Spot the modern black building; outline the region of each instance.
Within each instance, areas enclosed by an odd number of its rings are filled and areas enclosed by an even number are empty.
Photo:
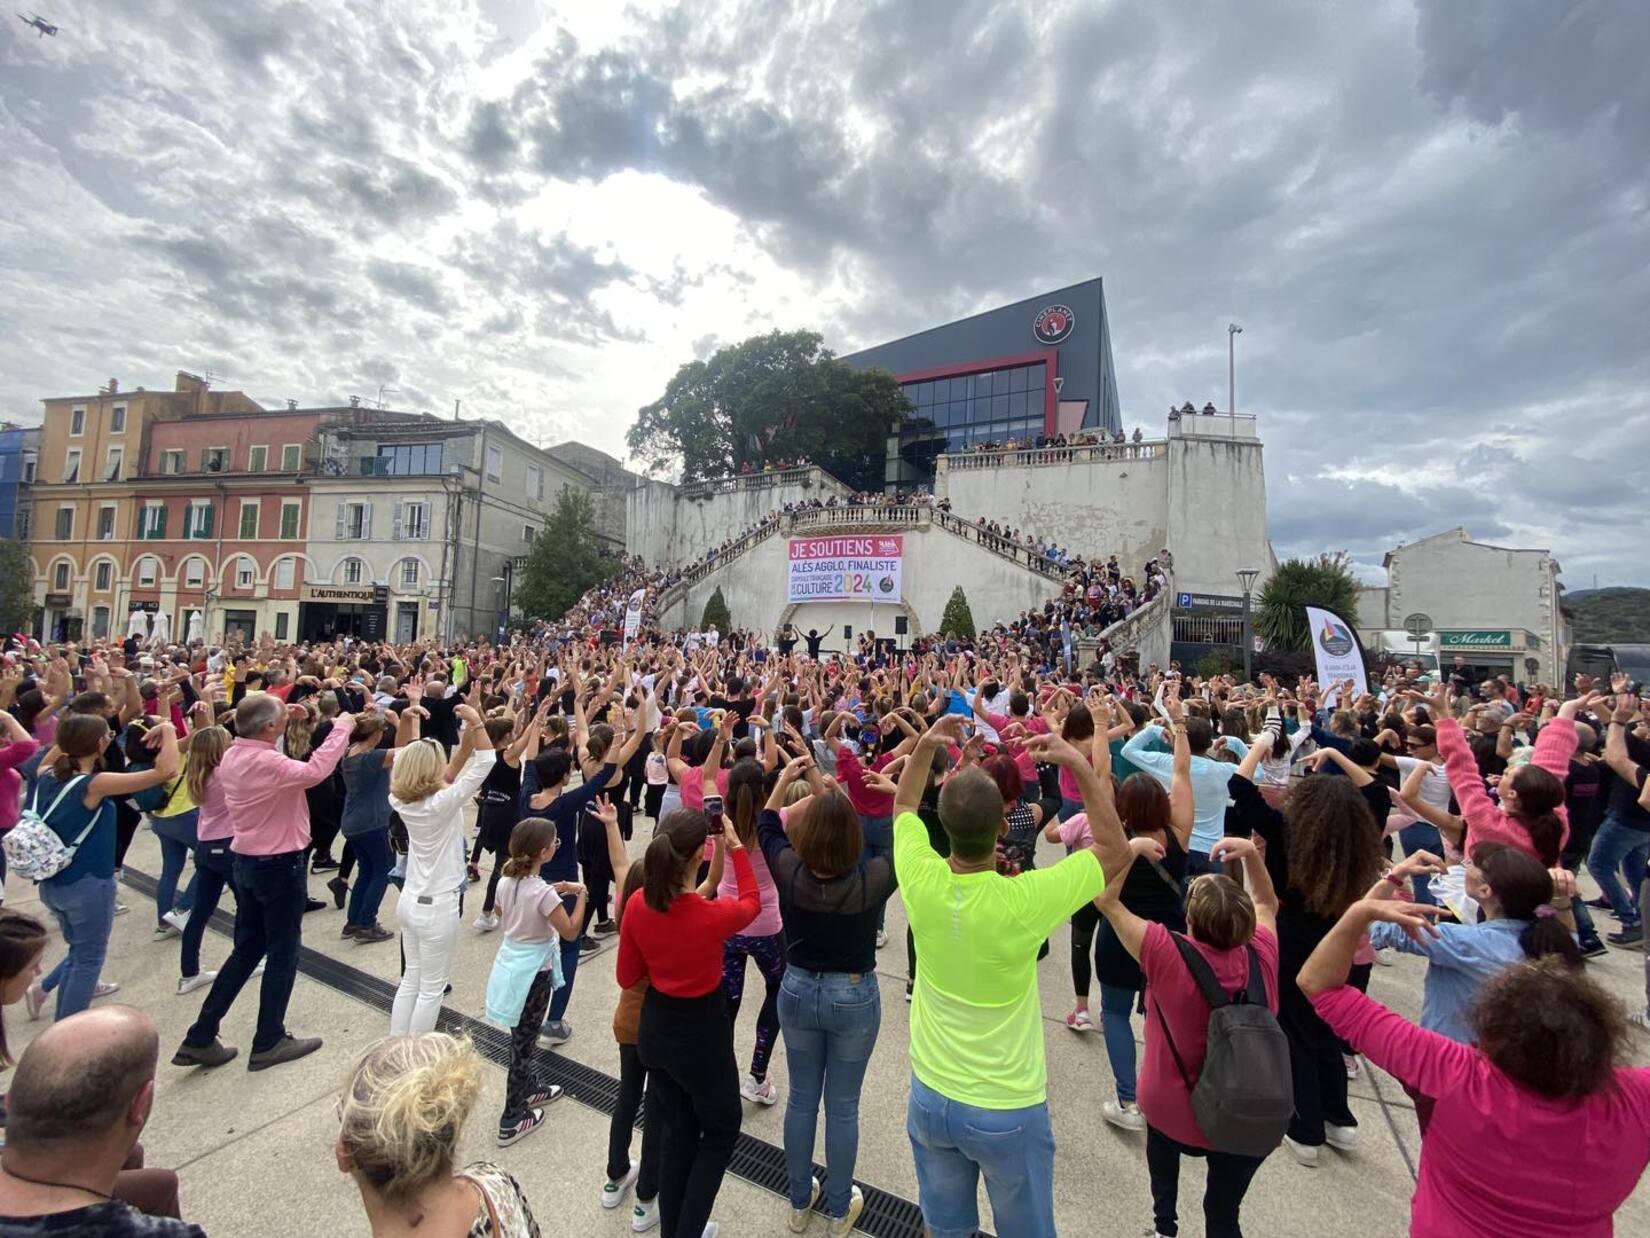
[[[857,368],[883,368],[897,376],[916,411],[889,445],[886,480],[888,490],[932,483],[936,455],[984,442],[1034,443],[1039,437],[1084,430],[1114,432],[1122,428],[1102,279],[1095,278],[842,357]]]

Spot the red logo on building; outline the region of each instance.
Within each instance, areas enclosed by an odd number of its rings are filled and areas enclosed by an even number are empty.
[[[1069,337],[1075,326],[1075,316],[1069,307],[1062,305],[1051,305],[1040,311],[1034,320],[1034,333],[1039,342],[1049,346],[1059,344]]]

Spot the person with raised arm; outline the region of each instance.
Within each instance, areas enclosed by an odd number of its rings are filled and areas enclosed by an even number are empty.
[[[324,742],[304,761],[293,760],[276,751],[275,742],[290,708],[265,692],[244,695],[234,714],[236,737],[218,768],[233,833],[231,843],[237,903],[233,950],[213,982],[198,1017],[171,1060],[173,1065],[217,1067],[236,1057],[237,1050],[218,1041],[220,1024],[261,959],[264,963],[257,1028],[248,1066],[255,1071],[305,1056],[321,1048],[321,1038],[293,1038],[285,1029],[285,1014],[297,972],[302,920],[307,899],[305,855],[310,841],[306,789],[331,775],[348,743],[354,717],[342,713]]]
[[[1614,1213],[1633,1191],[1650,1160],[1650,1069],[1626,1067],[1627,1026],[1620,1003],[1581,970],[1553,957],[1514,963],[1487,981],[1471,1011],[1472,1046],[1415,1025],[1345,983],[1359,941],[1374,925],[1390,921],[1418,943],[1430,935],[1439,909],[1392,899],[1363,899],[1350,905],[1299,970],[1298,988],[1335,1032],[1411,1091],[1433,1099],[1431,1119],[1423,1134],[1409,1232],[1412,1238],[1609,1238]],[[1586,1190],[1577,1191],[1573,1149],[1587,1149]]]
[[[1207,1159],[1208,1175],[1203,1204],[1206,1232],[1212,1238],[1238,1238],[1240,1205],[1264,1157],[1216,1150],[1197,1123],[1192,1097],[1193,1080],[1201,1076],[1208,1045],[1210,1005],[1191,968],[1200,965],[1226,993],[1246,992],[1275,1012],[1279,1002],[1278,899],[1265,863],[1251,839],[1218,839],[1210,853],[1214,861],[1241,860],[1250,891],[1221,873],[1197,875],[1189,885],[1185,905],[1186,936],[1134,914],[1125,900],[1131,877],[1142,862],[1161,862],[1165,850],[1161,841],[1142,834],[1131,841],[1135,862],[1096,902],[1124,949],[1141,963],[1149,1008],[1145,1023],[1145,1069],[1139,1085],[1139,1107],[1147,1128],[1146,1153],[1157,1235],[1176,1234],[1180,1158],[1187,1155]]]
[[[961,1238],[978,1228],[977,1185],[983,1173],[999,1231],[1037,1238],[1053,1234],[1053,1137],[1047,1105],[1045,1063],[1035,957],[1049,933],[1133,860],[1109,792],[1084,755],[1055,735],[1039,735],[1027,743],[1031,756],[1075,770],[1096,842],[1048,868],[1007,879],[996,872],[996,841],[1007,828],[1003,798],[990,776],[972,765],[959,769],[943,784],[938,813],[949,842],[949,857],[934,852],[917,811],[936,750],[961,742],[965,719],[945,714],[926,731],[903,767],[895,795],[895,864],[921,964],[916,973],[911,1018],[911,1082],[907,1116],[925,1224],[933,1238]]]

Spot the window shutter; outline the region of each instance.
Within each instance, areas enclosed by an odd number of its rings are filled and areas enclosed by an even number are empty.
[[[392,539],[398,541],[403,539],[404,513],[405,504],[401,501],[397,501],[394,508],[392,532]]]
[[[362,505],[363,509],[362,526],[362,540],[371,540],[372,535],[371,531],[372,503],[368,502]]]
[[[336,517],[336,525],[335,540],[343,540],[345,536],[346,508],[345,504],[339,503],[337,506]]]
[[[201,538],[209,538],[213,535],[214,508],[210,503],[202,508],[202,518],[200,534]]]
[[[157,509],[158,518],[156,521],[155,530],[152,536],[157,539],[164,539],[166,535],[167,513],[167,509],[164,505]]]

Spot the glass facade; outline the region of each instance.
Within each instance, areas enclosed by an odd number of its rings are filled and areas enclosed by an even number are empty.
[[[902,388],[917,410],[908,423],[912,432],[934,429],[944,434],[948,450],[956,451],[971,443],[1033,440],[1045,430],[1046,365],[1039,362],[981,373],[907,383]]]
[[[899,435],[897,477],[890,475],[890,484],[932,484],[935,456],[980,443],[1032,443],[1045,432],[1047,365],[1042,361],[965,375],[908,382],[901,387],[914,408],[903,424]]]

